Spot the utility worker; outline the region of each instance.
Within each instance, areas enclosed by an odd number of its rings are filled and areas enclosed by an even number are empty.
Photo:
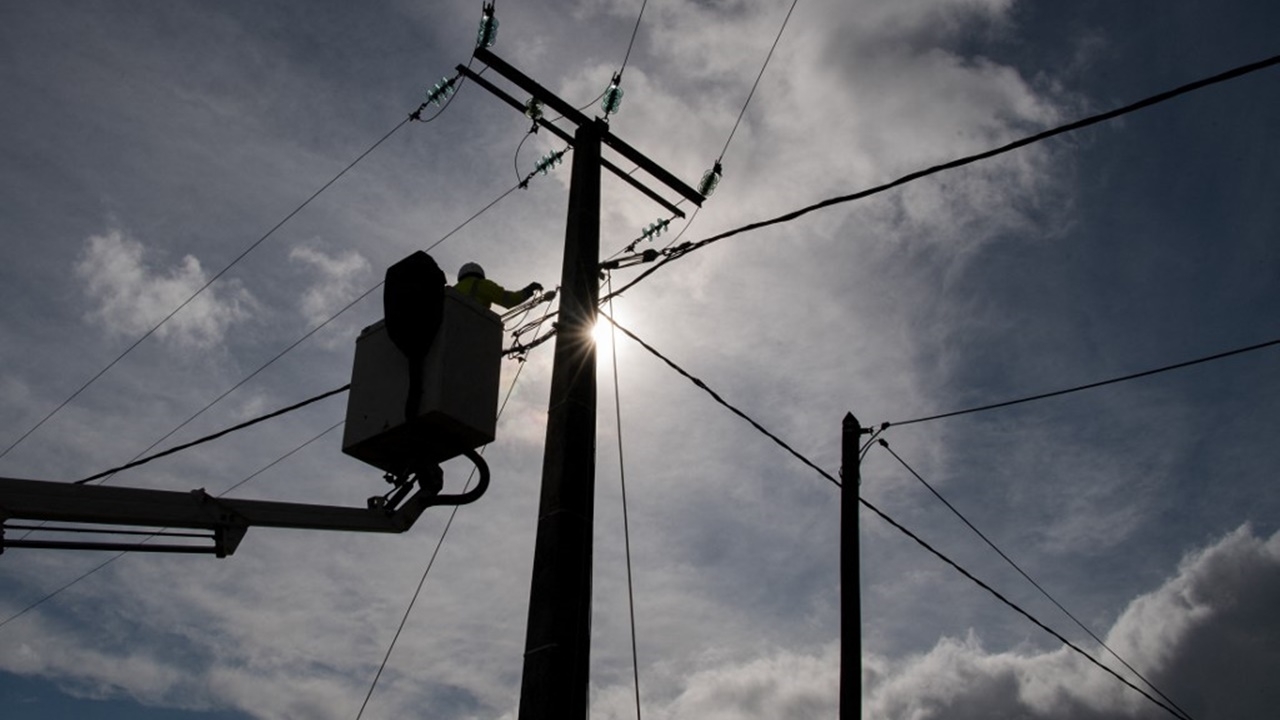
[[[510,308],[524,302],[543,289],[542,285],[536,282],[531,283],[520,291],[509,291],[485,277],[484,269],[476,262],[467,262],[458,271],[458,281],[454,287],[462,294],[482,305],[487,309],[495,302],[505,308]]]

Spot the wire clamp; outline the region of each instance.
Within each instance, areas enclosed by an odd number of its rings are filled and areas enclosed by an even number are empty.
[[[640,253],[604,262],[600,264],[599,268],[603,271],[613,270],[656,261],[661,254],[658,250],[650,248]]]

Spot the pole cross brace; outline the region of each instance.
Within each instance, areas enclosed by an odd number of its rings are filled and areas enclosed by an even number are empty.
[[[484,48],[477,48],[473,56],[478,59],[539,101],[579,127],[594,122],[584,114],[490,51]],[[701,206],[705,197],[690,186],[606,129],[602,129],[600,140],[622,156],[637,165],[652,177],[697,206]],[[464,66],[458,66],[459,72],[524,113],[525,106],[504,93]],[[635,181],[610,163],[603,161],[604,166],[645,193],[682,217],[678,209]],[[539,120],[541,126],[559,130],[549,123]],[[557,135],[568,141],[561,130]]]

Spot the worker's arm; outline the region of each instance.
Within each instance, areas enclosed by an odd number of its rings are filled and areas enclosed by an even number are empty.
[[[509,291],[491,280],[480,278],[476,278],[477,285],[473,296],[485,303],[495,303],[505,308],[511,308],[531,298],[535,292],[543,288],[539,283],[533,283],[518,291]]]

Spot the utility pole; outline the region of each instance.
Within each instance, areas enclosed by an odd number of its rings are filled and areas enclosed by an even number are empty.
[[[599,230],[601,168],[606,169],[676,215],[685,216],[680,209],[601,156],[604,144],[686,199],[700,206],[704,196],[611,133],[606,121],[588,117],[483,47],[477,49],[474,57],[577,127],[572,137],[538,115],[533,121],[574,146],[560,297],[560,312],[554,357],[519,711],[519,720],[586,720],[589,684],[596,415],[596,352],[590,335],[596,319],[600,285]],[[527,106],[463,65],[457,71],[522,113]]]
[[[860,462],[860,441],[864,431],[855,416],[850,412],[844,417],[842,425],[841,514],[840,574],[841,578],[841,650],[839,720],[861,720],[861,646],[859,512]]]
[[[599,275],[600,121],[592,121],[576,128],[560,299],[560,321],[555,345],[533,573],[519,718],[586,718],[588,701],[596,419],[596,352],[591,333],[595,321],[599,292]]]

